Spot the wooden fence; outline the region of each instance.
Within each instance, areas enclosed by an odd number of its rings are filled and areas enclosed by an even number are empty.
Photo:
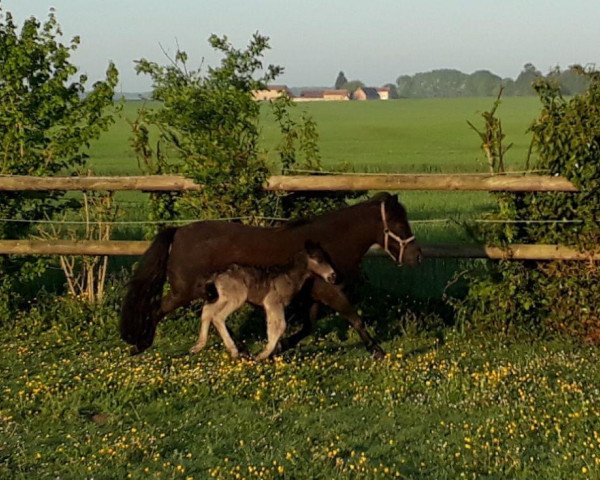
[[[552,191],[569,192],[579,191],[572,183],[559,176],[466,174],[447,175],[437,174],[369,174],[365,175],[334,175],[272,176],[266,182],[265,189],[273,191],[400,190],[498,191],[548,192]],[[197,191],[203,187],[182,176],[159,176],[93,177],[54,177],[0,176],[0,191],[18,191],[83,190],[118,191],[129,190],[152,191]],[[600,252],[582,252],[565,246],[555,245],[528,245],[516,244],[506,248],[459,244],[422,245],[424,256],[431,258],[478,258],[524,260],[579,260],[600,261]],[[47,255],[142,255],[150,243],[142,241],[79,241],[57,240],[0,240],[0,254]]]
[[[450,244],[426,244],[421,246],[424,256],[428,258],[484,258],[498,260],[563,260],[600,261],[600,252],[590,253],[582,252],[565,246],[540,244],[529,245],[523,244],[514,244],[506,248],[493,247],[480,245]],[[147,241],[81,241],[59,240],[0,240],[0,254],[27,255],[109,255],[138,256],[143,254],[151,243]],[[380,249],[370,250],[369,255],[388,255]]]
[[[577,188],[565,178],[553,176],[523,175],[455,174],[380,174],[356,175],[313,175],[291,176],[270,176],[265,185],[265,189],[272,191],[329,191],[344,190],[348,191],[381,190],[437,190],[460,191],[499,191],[548,192],[552,191],[577,192]],[[22,176],[0,176],[0,191],[96,190],[109,191],[139,190],[144,191],[196,191],[203,188],[186,177],[172,175],[132,176],[112,177],[108,176],[88,177],[44,177]]]

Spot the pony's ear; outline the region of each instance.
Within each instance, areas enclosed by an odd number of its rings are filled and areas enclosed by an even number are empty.
[[[388,202],[389,200],[392,196],[387,192],[378,192],[378,193],[374,195],[371,199],[373,201],[384,202]]]
[[[319,244],[309,239],[305,241],[305,249],[309,254],[315,252],[315,251],[320,249],[320,248]]]

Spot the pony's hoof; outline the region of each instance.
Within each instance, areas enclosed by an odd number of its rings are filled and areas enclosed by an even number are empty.
[[[247,346],[245,343],[242,343],[238,348],[238,354],[240,358],[251,358],[251,356]]]
[[[148,347],[137,346],[139,345],[135,345],[131,347],[129,351],[130,356],[136,356],[144,352],[147,348]]]
[[[386,355],[384,350],[379,347],[375,347],[372,352],[372,355],[373,359],[377,360],[381,360],[385,358]]]

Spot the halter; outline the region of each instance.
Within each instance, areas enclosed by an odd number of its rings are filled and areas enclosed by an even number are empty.
[[[385,207],[385,202],[381,202],[381,215],[384,231],[383,229],[384,237],[384,249],[398,265],[402,265],[402,260],[406,246],[415,240],[415,236],[414,235],[408,238],[403,239],[390,230],[387,221]],[[399,252],[397,258],[392,254],[388,247],[389,239],[390,237],[394,240],[398,242],[399,246]]]

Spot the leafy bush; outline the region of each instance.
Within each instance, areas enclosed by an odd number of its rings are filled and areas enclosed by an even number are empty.
[[[153,219],[165,221],[183,217],[200,219],[239,218],[254,224],[264,223],[264,217],[285,217],[300,213],[296,202],[276,194],[264,191],[263,184],[273,169],[306,168],[319,171],[321,167],[317,143],[318,136],[314,122],[304,114],[300,119],[290,113],[294,103],[285,95],[264,105],[271,108],[282,135],[278,150],[280,165],[269,165],[259,146],[261,104],[254,99],[254,92],[263,89],[283,71],[282,67],[269,65],[263,70],[262,57],[269,46],[267,37],[255,34],[245,49],[236,49],[225,37],[211,36],[208,43],[223,55],[219,67],[209,67],[206,72],[188,69],[187,54],[179,49],[167,67],[144,59],[137,61],[137,72],[151,76],[153,83],[153,99],[161,102],[158,109],[141,109],[139,118],[133,123],[133,145],[144,169],[150,173],[179,173],[193,179],[202,186],[201,192],[191,192],[180,195],[154,195]],[[343,202],[343,196],[330,194],[324,202],[320,196],[310,196],[310,205],[303,204],[303,213],[318,213],[319,209],[330,208]],[[151,131],[159,131],[155,145]],[[308,201],[308,195],[302,195],[303,202]]]
[[[569,245],[586,252],[597,249],[600,242],[600,73],[579,71],[589,78],[588,89],[581,95],[568,99],[562,96],[558,86],[550,80],[540,78],[534,85],[542,103],[542,109],[538,118],[531,127],[533,149],[538,154],[532,168],[545,171],[552,175],[561,175],[570,180],[581,190],[577,193],[526,193],[497,195],[499,211],[493,218],[510,221],[482,229],[481,234],[487,242],[503,245],[510,243],[536,243]],[[592,260],[588,262],[502,262],[489,266],[483,272],[471,272],[471,287],[466,299],[459,304],[458,313],[461,320],[488,327],[506,329],[512,326],[526,327],[549,332],[565,332],[600,342],[600,271]],[[544,219],[558,222],[543,223]]]
[[[0,10],[0,174],[47,176],[68,172],[82,166],[86,160],[85,147],[113,122],[112,114],[108,110],[113,108],[113,93],[118,80],[118,72],[113,64],[109,64],[104,81],[96,82],[89,91],[85,90],[87,79],[85,75],[77,76],[78,70],[70,61],[70,56],[79,46],[79,37],[73,38],[68,46],[60,42],[61,31],[52,10],[44,24],[31,17],[19,29],[10,13]],[[30,232],[34,221],[46,218],[69,209],[69,202],[63,201],[63,193],[4,192],[0,198],[0,218],[14,220],[0,223],[0,238],[23,238]],[[19,285],[35,278],[43,272],[46,261],[1,256],[0,261],[0,317],[8,317],[10,308],[19,300]]]

